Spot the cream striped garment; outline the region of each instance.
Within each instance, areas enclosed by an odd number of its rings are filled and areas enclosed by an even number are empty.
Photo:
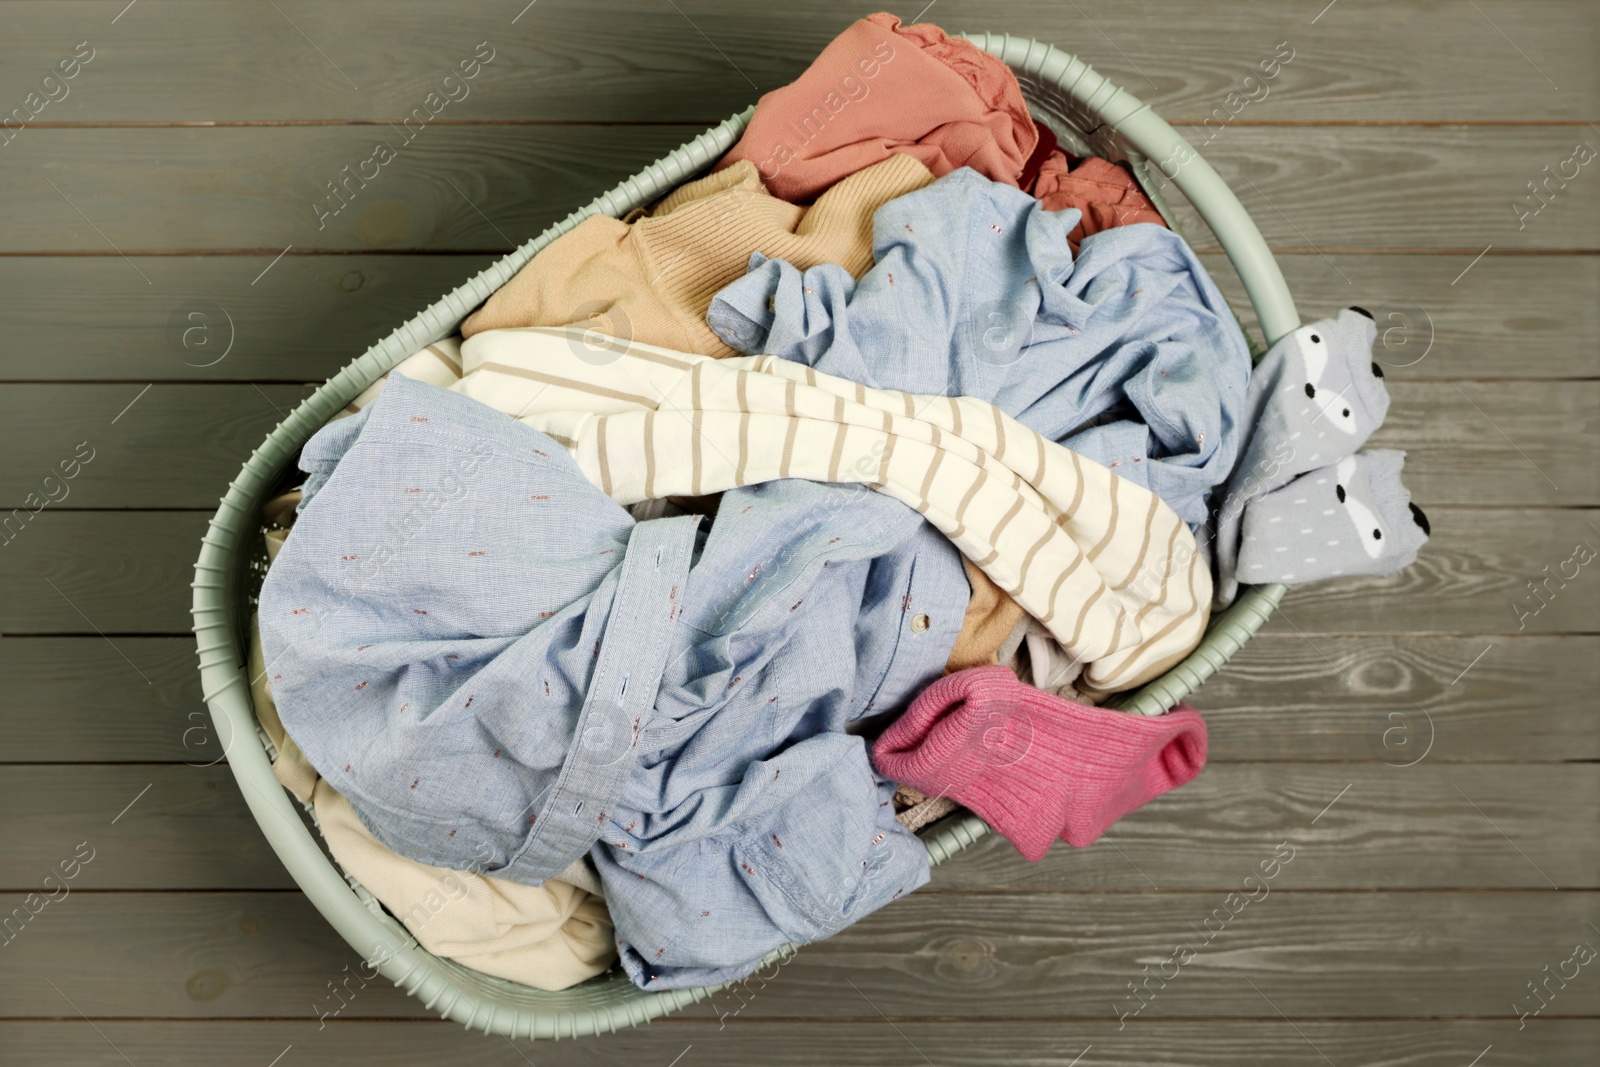
[[[863,484],[894,496],[922,513],[1086,666],[1080,687],[1100,695],[1137,686],[1167,670],[1196,646],[1208,622],[1212,583],[1188,528],[1158,496],[1020,425],[985,401],[879,390],[768,356],[713,359],[561,327],[495,330],[431,345],[395,368],[408,377],[462,392],[539,429],[566,447],[591,479],[620,504],[677,495],[697,496],[782,477]],[[346,410],[359,410],[382,387],[379,382]]]

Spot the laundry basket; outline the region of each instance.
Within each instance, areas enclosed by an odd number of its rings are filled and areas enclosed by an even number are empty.
[[[205,536],[196,568],[193,609],[203,692],[234,775],[257,822],[300,888],[339,933],[376,969],[441,1015],[486,1032],[526,1038],[576,1036],[632,1026],[705,998],[721,986],[650,993],[634,988],[618,970],[561,992],[546,992],[489,976],[424,951],[372,896],[330,862],[271,772],[268,742],[256,723],[245,669],[247,620],[266,565],[260,510],[308,438],[360,392],[410,354],[457,331],[461,320],[549,243],[594,213],[622,216],[703,172],[738,139],[754,108],[726,120],[628,179],[436,301],[335,375],[273,431],[231,484]],[[965,35],[1013,68],[1035,113],[1053,127],[1070,151],[1128,160],[1142,179],[1157,165],[1199,211],[1238,271],[1269,343],[1299,325],[1283,276],[1251,219],[1211,167],[1147,106],[1072,56],[1038,41],[1006,35]],[[1160,678],[1112,704],[1151,715],[1169,708],[1213,674],[1265,621],[1285,590],[1278,585],[1247,588],[1233,606],[1215,617],[1196,651]],[[974,842],[988,830],[978,817],[963,812],[936,824],[922,835],[935,865]]]

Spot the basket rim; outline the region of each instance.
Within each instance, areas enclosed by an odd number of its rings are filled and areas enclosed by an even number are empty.
[[[255,727],[234,579],[255,525],[261,501],[303,442],[355,396],[408,355],[454,332],[460,321],[546,245],[593,214],[619,215],[659,197],[724,154],[747,125],[753,106],[706,131],[635,174],[447,293],[341,369],[272,431],[232,482],[202,540],[193,587],[193,614],[202,690],[229,764],[254,818],[299,887],[341,936],[381,972],[442,1016],[472,1028],[513,1038],[576,1037],[636,1025],[703,999],[730,984],[656,992],[639,990],[617,975],[548,993],[488,976],[428,953],[398,923],[374,910],[321,849],[276,779]],[[987,33],[959,35],[1009,65],[1019,76],[1059,92],[1101,124],[1089,132],[1114,137],[1157,166],[1185,195],[1219,240],[1245,287],[1269,344],[1300,325],[1282,272],[1254,223],[1235,195],[1195,149],[1144,102],[1103,77],[1075,56],[1032,38]],[[1161,677],[1111,703],[1125,710],[1155,715],[1171,707],[1213,674],[1261,627],[1285,592],[1284,585],[1246,587],[1234,605],[1215,616],[1197,649]],[[968,812],[924,839],[931,863],[938,864],[978,840],[989,828]],[[792,955],[794,945],[770,953],[763,964]]]

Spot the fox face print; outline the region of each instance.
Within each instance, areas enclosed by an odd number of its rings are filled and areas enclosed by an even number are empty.
[[[1293,376],[1283,385],[1286,391],[1293,393],[1297,386],[1310,403],[1307,424],[1330,427],[1351,438],[1371,433],[1374,428],[1357,414],[1357,407],[1351,396],[1351,376],[1368,374],[1379,381],[1385,376],[1378,364],[1369,357],[1363,360],[1359,351],[1354,353],[1356,358],[1345,358],[1349,353],[1333,356],[1330,350],[1335,340],[1323,324],[1314,324],[1293,331],[1294,349],[1300,358],[1302,373],[1298,382]],[[1364,309],[1352,308],[1348,312],[1370,316]]]
[[[1389,400],[1382,370],[1371,357],[1377,331],[1373,316],[1365,309],[1353,307],[1294,330],[1278,340],[1252,372],[1245,416],[1252,428],[1240,461],[1227,484],[1215,518],[1216,610],[1231,604],[1239,581],[1287,580],[1264,576],[1286,569],[1257,559],[1254,571],[1241,564],[1240,530],[1250,508],[1292,481],[1313,472],[1326,481],[1323,490],[1332,493],[1337,473],[1330,468],[1354,455],[1383,421]],[[1381,550],[1376,557],[1363,557],[1368,567],[1391,556]],[[1350,521],[1366,523],[1366,515],[1345,511]],[[1318,523],[1300,523],[1295,530],[1327,525],[1320,515]],[[1343,508],[1343,503],[1330,499],[1321,508]],[[1383,530],[1382,524],[1367,526],[1369,540],[1373,529]],[[1274,531],[1274,541],[1282,547],[1281,531]],[[1302,563],[1315,552],[1300,553]],[[1314,486],[1305,486],[1299,495],[1305,496]],[[1274,472],[1271,479],[1261,477],[1269,469]],[[1354,548],[1347,534],[1344,547]]]
[[[1364,501],[1345,488],[1346,484],[1352,481],[1357,472],[1357,457],[1351,456],[1339,462],[1336,467],[1336,477],[1335,492],[1337,500],[1353,523],[1354,537],[1368,558],[1375,560],[1382,554],[1384,534],[1382,520]]]
[[[1431,530],[1424,512],[1412,503],[1400,479],[1405,454],[1392,450],[1361,451],[1296,479],[1278,490],[1256,499],[1245,513],[1239,555],[1239,578],[1251,582],[1301,582],[1356,575],[1387,575],[1410,563]]]

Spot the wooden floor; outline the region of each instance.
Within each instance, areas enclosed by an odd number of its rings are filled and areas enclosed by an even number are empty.
[[[1600,1063],[1600,967],[1575,946],[1600,944],[1600,561],[1600,337],[1600,5],[1579,0],[961,2],[929,5],[942,26],[1032,35],[1078,53],[1179,124],[1254,214],[1308,319],[1357,303],[1377,314],[1394,404],[1375,444],[1408,450],[1407,480],[1435,533],[1416,565],[1394,579],[1338,581],[1292,591],[1272,624],[1193,699],[1212,724],[1211,764],[1197,781],[1124,820],[1099,844],[1029,865],[995,837],[937,870],[931,886],[801,955],[733,1016],[703,1006],[630,1033],[551,1045],[516,1045],[441,1022],[398,990],[369,985],[335,1019],[317,1020],[328,982],[358,960],[287,878],[214,755],[188,631],[192,566],[208,516],[246,455],[300,397],[416,309],[620,178],[796,74],[861,5],[553,0],[211,3],[0,3],[0,113],[49,101],[25,128],[0,131],[0,512],[59,497],[0,544],[0,913],[8,913],[66,860],[77,877],[0,949],[0,1065],[309,1065],[1129,1064],[1485,1067]],[[493,53],[477,78],[336,216],[319,217],[325,183],[359,163],[482,41]],[[1294,52],[1264,96],[1230,116],[1228,97],[1283,43]],[[1265,895],[1238,909],[1245,876],[1288,854]],[[1241,294],[1224,256],[1202,248],[1231,298]],[[65,60],[74,78],[42,83]]]

